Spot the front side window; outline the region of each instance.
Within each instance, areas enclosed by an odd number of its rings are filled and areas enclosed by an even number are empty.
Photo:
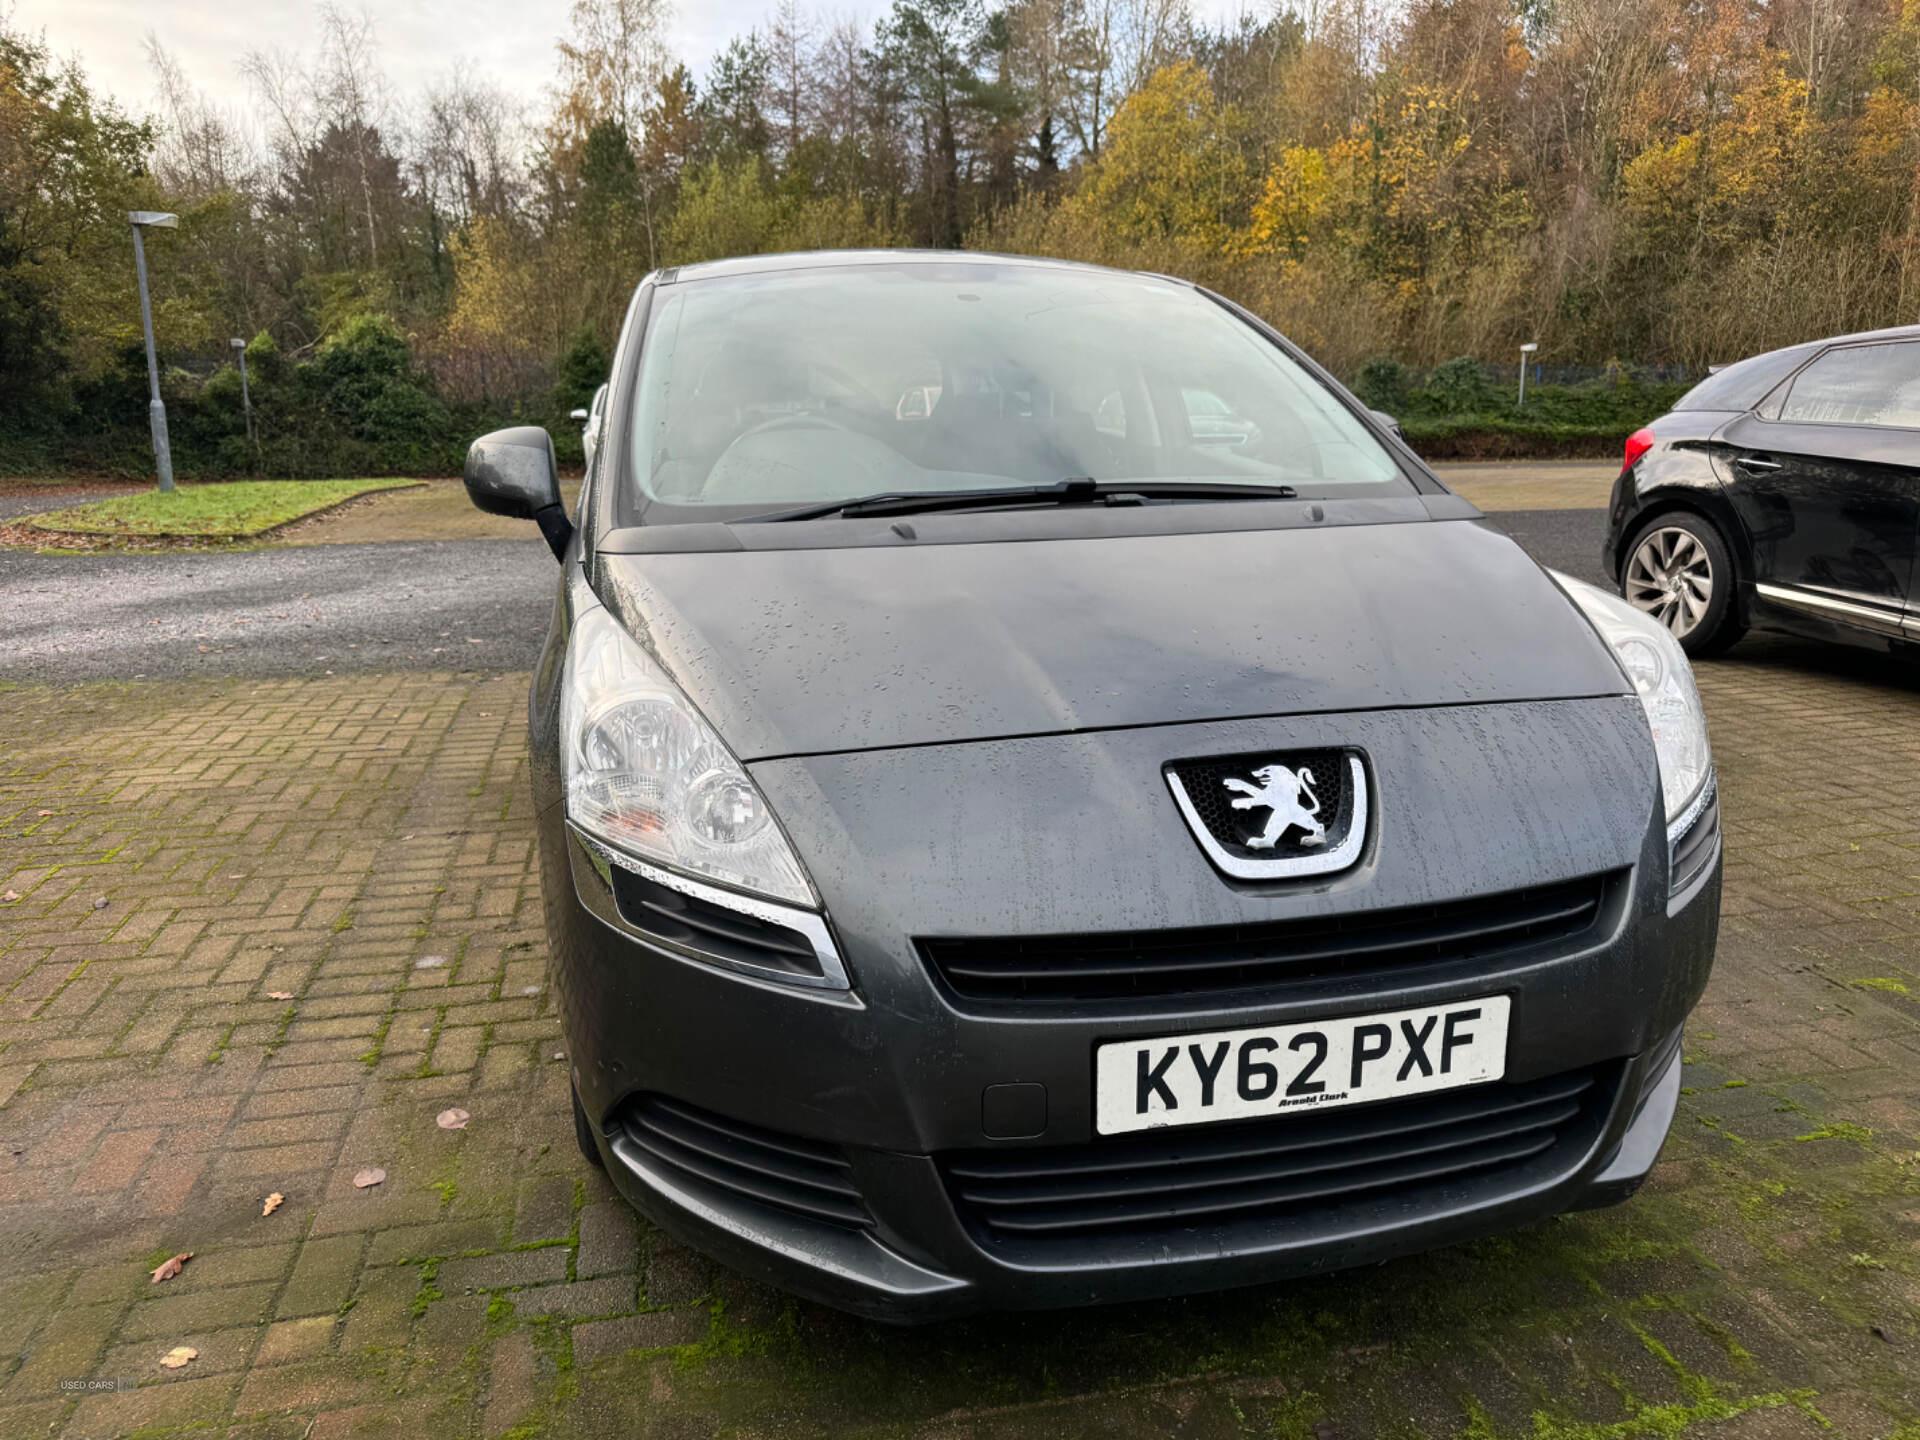
[[[1860,425],[1896,428],[1920,428],[1920,344],[1908,342],[1849,346],[1824,353],[1794,379],[1779,417],[1784,422]]]
[[[1415,493],[1388,452],[1330,390],[1249,326],[1184,285],[1138,277],[993,262],[905,263],[805,269],[681,281],[656,295],[636,388],[630,476],[645,520],[728,518],[887,493],[925,494],[1016,485],[1051,485],[1065,479],[1198,481],[1294,486],[1302,498]]]

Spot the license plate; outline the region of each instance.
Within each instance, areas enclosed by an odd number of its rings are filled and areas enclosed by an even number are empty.
[[[1499,1079],[1503,1075],[1510,1004],[1508,996],[1494,996],[1437,1006],[1288,1025],[1109,1043],[1096,1048],[1096,1126],[1101,1135],[1227,1120],[1385,1100]]]

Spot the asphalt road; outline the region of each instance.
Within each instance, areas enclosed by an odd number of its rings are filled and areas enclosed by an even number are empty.
[[[527,541],[453,541],[320,546],[217,553],[52,556],[0,551],[0,679],[43,682],[220,675],[271,676],[431,670],[530,670],[546,630],[556,572],[544,544]],[[1503,511],[1489,516],[1546,564],[1596,581],[1605,513],[1598,510]]]

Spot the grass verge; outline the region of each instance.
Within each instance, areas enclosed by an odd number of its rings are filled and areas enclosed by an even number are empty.
[[[36,529],[58,533],[137,537],[249,537],[371,492],[408,486],[419,482],[389,479],[351,479],[319,481],[252,481],[181,485],[169,494],[151,491],[107,499],[33,516],[28,523]]]

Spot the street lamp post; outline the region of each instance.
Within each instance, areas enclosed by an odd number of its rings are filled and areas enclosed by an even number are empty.
[[[243,403],[248,441],[250,448],[254,441],[254,430],[252,417],[245,356],[246,342],[239,338],[232,338],[230,344],[237,354],[239,372],[243,390]]]
[[[1529,356],[1538,351],[1539,345],[1533,342],[1523,344],[1520,348],[1521,356],[1519,379],[1519,392],[1517,406],[1522,408],[1524,404],[1526,382],[1526,373]]]
[[[127,213],[132,228],[150,385],[150,424],[160,492],[171,492],[174,488],[164,404],[160,392],[142,232],[146,228],[176,228],[179,218],[171,213],[136,211]]]

